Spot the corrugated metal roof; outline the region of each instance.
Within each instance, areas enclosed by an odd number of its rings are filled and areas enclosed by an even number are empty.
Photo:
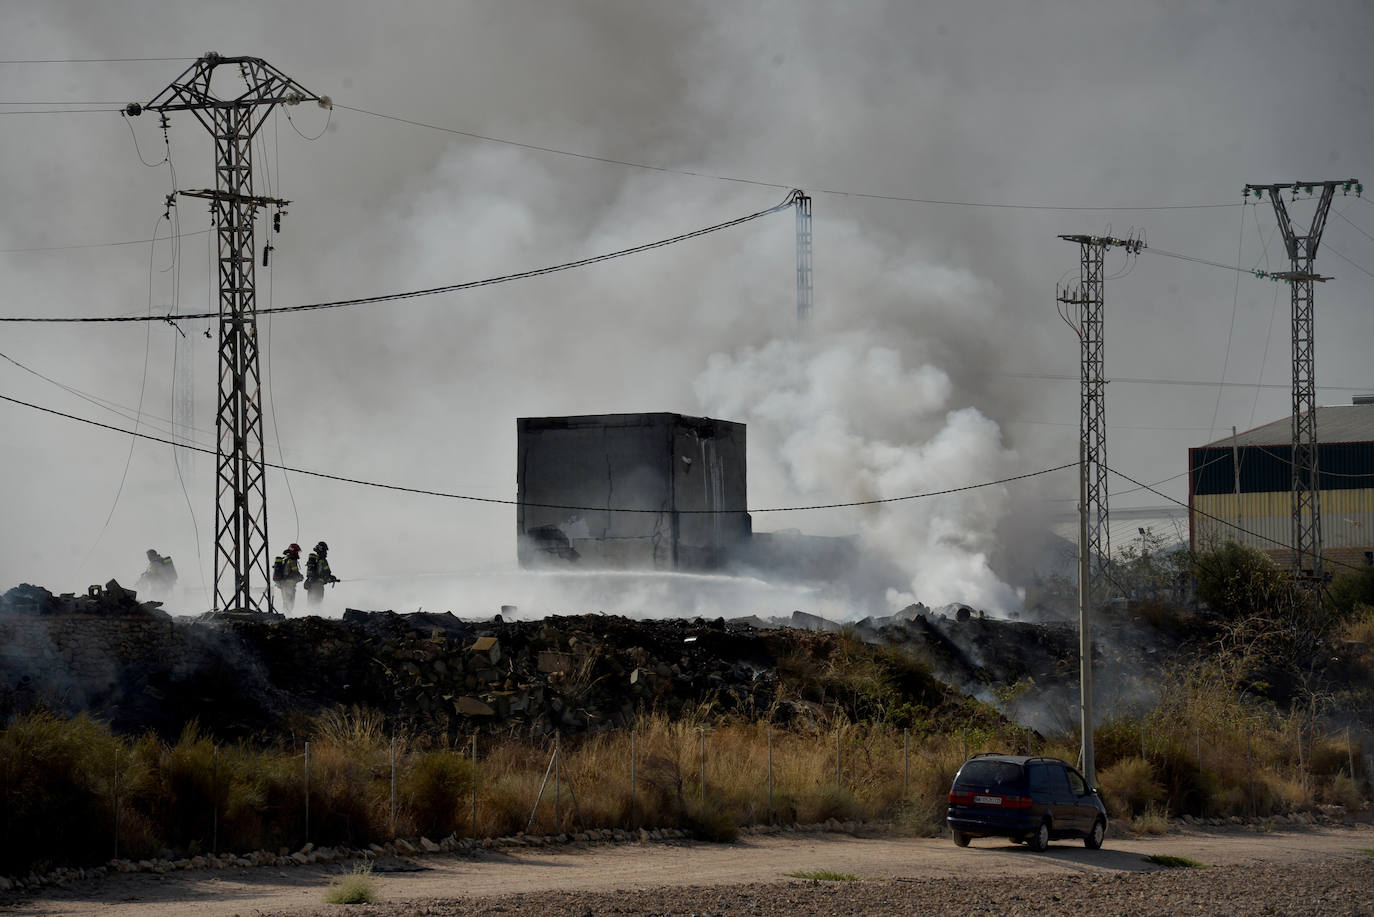
[[[1317,410],[1317,439],[1322,443],[1374,442],[1374,404],[1319,406]],[[1213,447],[1229,447],[1234,443],[1239,446],[1265,446],[1292,445],[1292,421],[1290,416],[1240,433],[1234,440],[1228,435],[1206,445]]]

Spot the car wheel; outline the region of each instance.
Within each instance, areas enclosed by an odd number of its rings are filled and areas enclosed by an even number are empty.
[[[1099,818],[1094,821],[1092,829],[1088,835],[1084,837],[1084,843],[1087,848],[1095,850],[1101,848],[1105,837],[1106,825],[1103,819]]]
[[[1032,850],[1039,852],[1043,852],[1048,848],[1050,837],[1050,825],[1047,819],[1041,823],[1037,831],[1029,838],[1028,843]]]
[[[968,847],[971,840],[971,835],[955,830],[953,833],[953,839],[955,844],[960,847]]]

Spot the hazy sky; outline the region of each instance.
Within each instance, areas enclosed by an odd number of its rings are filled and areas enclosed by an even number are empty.
[[[793,185],[815,196],[815,319],[804,335],[796,329],[791,211],[691,242],[572,272],[475,291],[261,320],[268,452],[286,464],[356,478],[499,499],[514,498],[516,417],[658,410],[748,422],[751,505],[843,502],[957,487],[1069,463],[1077,450],[1078,340],[1055,314],[1055,282],[1078,277],[1078,249],[1057,234],[1145,231],[1151,247],[1227,264],[1283,268],[1271,208],[1128,209],[1240,202],[1244,183],[1374,177],[1373,8],[1366,2],[1016,2],[501,2],[89,3],[5,0],[0,45],[0,315],[106,315],[210,308],[206,206],[185,198],[176,207],[182,242],[18,251],[168,237],[166,193],[213,186],[211,144],[193,115],[172,115],[168,164],[157,118],[123,119],[119,106],[150,100],[192,61],[9,63],[32,59],[193,58],[207,51],[261,57],[336,104],[535,146],[764,183],[729,181],[609,164],[418,127],[345,109],[285,108],[266,122],[257,147],[257,191],[292,200],[269,270],[258,269],[259,304],[289,305],[424,288],[543,266],[669,236],[775,205]],[[1187,448],[1289,413],[1288,289],[1227,270],[1144,253],[1133,266],[1112,252],[1106,298],[1109,464],[1184,499]],[[214,458],[201,455],[179,469],[169,448],[0,402],[0,590],[27,580],[61,592],[139,575],[148,546],[176,557],[191,612],[209,606]],[[423,598],[401,589],[413,575],[507,570],[514,565],[514,509],[270,473],[270,547],[328,539],[342,585],[329,602],[418,603],[477,614],[459,595]],[[124,428],[169,429],[184,382],[193,379],[195,441],[213,448],[216,347],[203,321],[169,324],[0,325],[0,351],[52,382],[0,359],[0,393]],[[1016,585],[997,576],[1046,518],[1072,508],[1076,480],[1062,472],[1016,484],[859,514],[756,514],[754,528],[863,533],[907,570],[891,599],[1014,606]],[[1322,246],[1316,314],[1319,400],[1337,404],[1374,385],[1368,354],[1374,335],[1374,200],[1337,197]],[[908,203],[839,193],[1121,210],[1021,209]],[[1163,498],[1139,491],[1113,497],[1115,507],[1162,506]],[[72,102],[103,112],[16,115]],[[53,383],[117,406],[115,414]]]

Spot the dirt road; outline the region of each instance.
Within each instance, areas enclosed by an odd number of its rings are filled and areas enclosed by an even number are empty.
[[[877,914],[920,913],[1030,913],[1053,900],[1056,913],[1164,914],[1177,912],[1374,914],[1374,827],[1363,825],[1276,833],[1191,831],[1149,838],[1110,838],[1102,851],[1087,851],[1080,843],[1058,842],[1042,855],[999,840],[980,840],[964,851],[945,839],[861,838],[830,834],[749,838],[733,845],[689,843],[520,849],[465,859],[447,855],[377,863],[377,905],[329,908],[322,904],[325,887],[347,866],[267,868],[157,875],[116,875],[43,892],[40,897],[0,899],[0,915],[90,915],[167,917],[189,913],[205,917],[275,914],[636,914]],[[1215,868],[1161,870],[1143,859],[1155,853],[1186,857]],[[861,881],[816,883],[787,877],[787,873],[821,871],[853,874]]]

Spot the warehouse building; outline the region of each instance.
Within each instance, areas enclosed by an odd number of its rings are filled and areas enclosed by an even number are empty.
[[[1284,567],[1292,566],[1292,430],[1290,417],[1189,450],[1189,511],[1191,547],[1203,550],[1231,541],[1263,551]],[[1358,396],[1352,404],[1317,408],[1317,461],[1323,556],[1327,565],[1360,565],[1374,562],[1374,396]]]
[[[717,571],[730,564],[735,550],[749,540],[751,528],[747,508],[745,424],[669,413],[646,413],[517,419],[517,554],[521,567],[566,566],[600,569],[688,571]]]

